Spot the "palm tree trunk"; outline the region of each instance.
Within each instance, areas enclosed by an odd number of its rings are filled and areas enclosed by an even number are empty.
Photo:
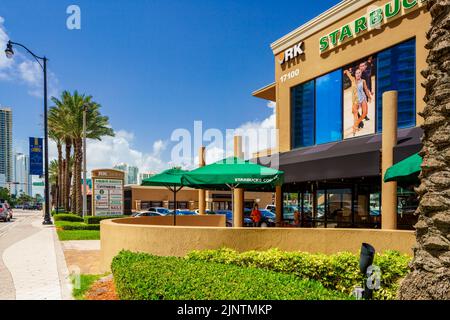
[[[58,208],[61,207],[62,200],[61,193],[61,184],[63,172],[62,147],[62,145],[60,141],[57,142],[58,162],[58,170],[56,188],[57,197],[56,197],[58,202],[56,205]]]
[[[67,212],[71,211],[71,204],[69,200],[70,198],[71,176],[70,172],[71,170],[70,162],[71,156],[71,152],[72,144],[71,139],[66,139],[65,142],[65,174],[64,179],[65,177],[64,188],[64,207]]]
[[[77,210],[76,204],[77,206],[76,199],[76,172],[75,160],[72,166],[72,178],[71,197],[71,211],[76,214]]]
[[[75,178],[74,176],[75,182],[75,193],[76,213],[80,215],[82,214],[82,201],[81,190],[82,192],[81,185],[81,175],[82,157],[83,159],[82,152],[82,144],[81,139],[76,139],[74,145],[74,154]]]
[[[414,256],[411,266],[412,271],[401,284],[399,294],[399,299],[450,299],[450,139],[450,22],[450,0],[429,0],[427,5],[432,17],[431,27],[427,34],[428,41],[426,48],[430,50],[427,61],[429,67],[421,73],[426,79],[423,85],[427,91],[424,99],[427,105],[421,115],[425,119],[422,127],[424,131],[422,155],[423,157],[422,172],[420,176],[421,184],[415,191],[419,194],[420,202],[417,212],[420,216],[416,227],[416,244],[414,248]]]

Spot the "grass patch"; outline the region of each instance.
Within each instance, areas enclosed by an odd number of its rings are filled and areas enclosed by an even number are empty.
[[[103,275],[92,275],[83,274],[79,275],[71,275],[71,279],[73,286],[72,294],[75,299],[78,300],[84,300],[86,294],[91,287],[95,281],[99,280]]]
[[[57,233],[60,241],[77,240],[100,240],[100,231],[96,230],[57,230]]]

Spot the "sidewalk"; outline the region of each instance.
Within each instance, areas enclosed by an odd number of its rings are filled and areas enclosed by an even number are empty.
[[[51,300],[72,299],[71,290],[71,285],[68,271],[61,246],[58,240],[54,226],[46,226],[42,225],[42,217],[39,213],[21,221],[15,221],[17,227],[4,237],[8,238],[14,236],[23,229],[27,228],[28,232],[23,239],[15,242],[5,249],[2,256],[3,263],[10,273],[15,293],[15,299],[20,300]]]

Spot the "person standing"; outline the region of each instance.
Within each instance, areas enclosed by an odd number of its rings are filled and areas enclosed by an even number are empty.
[[[255,203],[250,216],[253,222],[253,227],[260,227],[261,215],[261,213],[258,207],[258,205],[259,204]]]

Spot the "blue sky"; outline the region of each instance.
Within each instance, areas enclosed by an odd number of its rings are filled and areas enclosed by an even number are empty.
[[[154,157],[143,166],[150,167],[154,161],[167,162],[170,157],[170,135],[175,128],[193,129],[194,120],[203,120],[203,128],[233,129],[250,122],[258,125],[270,118],[273,112],[264,101],[251,96],[252,91],[274,81],[274,64],[270,43],[336,4],[337,0],[308,1],[302,0],[280,2],[264,0],[229,1],[197,0],[182,1],[108,0],[36,0],[0,1],[0,26],[4,37],[23,43],[40,55],[47,55],[49,59],[51,93],[58,93],[62,90],[75,90],[92,95],[103,106],[102,112],[110,117],[110,123],[119,135],[118,140],[109,140],[110,146],[92,145],[89,157],[93,159],[92,166],[118,161],[134,162],[137,158]],[[15,58],[17,66],[12,69],[0,56],[0,105],[13,107],[14,124],[13,134],[18,150],[26,147],[27,136],[42,136],[42,103],[39,71],[24,54]],[[67,30],[66,25],[66,7],[76,3],[81,9],[81,30]],[[93,149],[102,150],[103,157],[91,154]],[[0,44],[4,43],[0,32]],[[121,148],[113,147],[122,144]]]

